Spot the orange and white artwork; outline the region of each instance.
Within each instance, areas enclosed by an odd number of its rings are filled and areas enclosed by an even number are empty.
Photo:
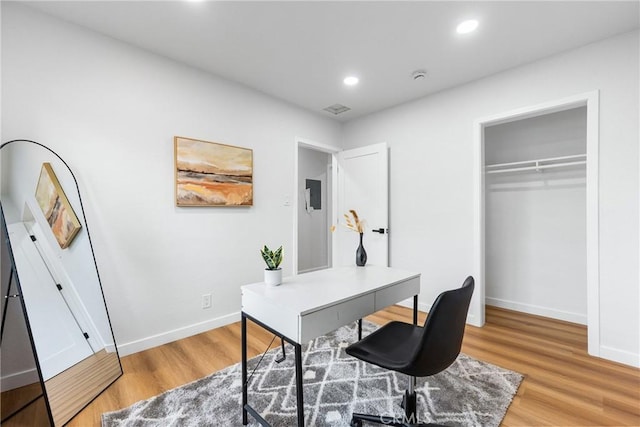
[[[51,163],[43,163],[40,175],[36,189],[35,197],[58,243],[62,249],[67,248],[80,230],[81,225],[70,204],[50,164]]]
[[[174,137],[175,161],[176,197],[176,206],[251,206],[253,202],[253,151],[250,149],[181,137]]]

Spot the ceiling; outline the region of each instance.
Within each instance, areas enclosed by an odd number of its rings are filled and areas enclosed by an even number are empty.
[[[236,82],[323,115],[345,121],[549,56],[640,27],[640,0],[632,1],[408,1],[287,1],[283,2],[211,1],[47,1],[26,3],[31,7],[98,32]],[[458,23],[469,18],[476,18],[480,25],[474,33],[459,36],[454,29]],[[351,110],[336,116],[322,109],[336,103],[348,106]],[[357,86],[347,87],[341,81],[348,75],[357,75],[361,81]],[[414,81],[411,74],[416,70],[427,70],[426,78]]]

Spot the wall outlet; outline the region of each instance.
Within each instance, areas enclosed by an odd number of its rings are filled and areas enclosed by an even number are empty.
[[[212,304],[211,294],[203,294],[202,297],[202,309],[206,309],[211,308]]]

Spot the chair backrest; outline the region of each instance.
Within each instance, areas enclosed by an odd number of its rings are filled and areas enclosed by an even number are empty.
[[[460,288],[443,292],[436,299],[429,312],[422,332],[421,343],[409,367],[405,372],[418,377],[433,375],[444,370],[452,364],[458,356],[461,348],[469,305],[474,289],[474,277],[468,276]]]

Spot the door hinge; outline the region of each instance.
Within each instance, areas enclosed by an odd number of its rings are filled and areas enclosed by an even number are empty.
[[[60,291],[63,289],[61,285],[60,284],[56,284],[57,289]]]
[[[89,334],[85,332],[83,332],[83,337],[84,335],[85,339],[89,339]]]
[[[35,242],[37,240],[35,236],[36,235],[30,235],[30,240],[31,238],[32,242]]]

